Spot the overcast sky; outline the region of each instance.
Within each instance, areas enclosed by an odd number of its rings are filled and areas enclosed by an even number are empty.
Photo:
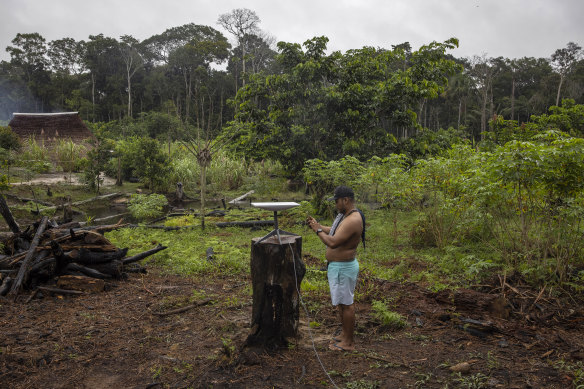
[[[454,37],[460,39],[460,47],[450,53],[457,57],[468,57],[485,54],[489,57],[521,58],[526,56],[548,58],[556,49],[563,48],[570,40],[584,46],[584,0],[312,0],[250,0],[244,1],[226,0],[12,0],[0,0],[0,60],[10,60],[5,50],[17,33],[38,32],[48,41],[72,36],[75,40],[87,40],[89,35],[103,34],[115,38],[127,34],[142,40],[170,28],[189,23],[207,25],[223,31],[216,21],[219,15],[237,8],[247,8],[255,11],[261,20],[260,27],[280,41],[301,43],[315,36],[326,35],[329,39],[329,49],[342,51],[367,46],[389,48],[393,45],[408,41],[415,50],[421,45]]]

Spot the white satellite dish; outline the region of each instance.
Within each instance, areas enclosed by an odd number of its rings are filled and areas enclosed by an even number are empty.
[[[295,202],[253,202],[250,204],[254,207],[260,208],[273,211],[277,211],[284,210],[295,207],[301,205]]]
[[[279,243],[282,245],[280,235],[288,235],[297,236],[296,234],[288,232],[282,230],[278,228],[277,211],[289,209],[301,205],[295,202],[254,202],[250,204],[254,207],[269,210],[274,212],[274,230],[255,242],[255,245],[266,239],[274,235],[277,235]]]

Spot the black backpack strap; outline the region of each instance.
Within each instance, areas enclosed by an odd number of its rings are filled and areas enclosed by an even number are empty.
[[[363,227],[361,236],[364,249],[365,249],[366,245],[365,244],[366,224],[366,220],[365,216],[361,210],[357,209],[362,219]]]

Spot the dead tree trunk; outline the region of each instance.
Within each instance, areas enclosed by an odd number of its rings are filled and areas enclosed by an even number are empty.
[[[302,237],[289,235],[281,237],[281,245],[278,241],[276,235],[256,244],[261,238],[252,238],[251,261],[251,272],[253,292],[252,323],[252,330],[247,340],[247,344],[260,344],[268,346],[286,345],[286,339],[297,336],[299,317],[299,296],[298,291],[306,270],[301,254]]]
[[[18,234],[20,233],[20,229],[11,212],[9,208],[3,195],[0,194],[0,214],[3,216],[7,223],[10,229],[13,233]]]
[[[30,266],[34,257],[36,249],[39,243],[41,237],[46,227],[48,222],[48,216],[43,216],[39,225],[36,232],[27,254],[25,258],[22,263],[16,278],[10,290],[9,294],[16,297],[22,288],[23,284],[28,280],[29,270],[30,272]]]

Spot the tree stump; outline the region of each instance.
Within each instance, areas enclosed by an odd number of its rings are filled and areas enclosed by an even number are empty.
[[[298,291],[306,270],[301,253],[302,240],[301,236],[282,235],[280,245],[276,235],[256,244],[261,238],[253,238],[251,248],[251,272],[253,292],[253,298],[251,332],[247,340],[248,345],[260,344],[266,346],[278,346],[287,344],[286,338],[294,337],[298,334],[299,311],[299,296]]]

